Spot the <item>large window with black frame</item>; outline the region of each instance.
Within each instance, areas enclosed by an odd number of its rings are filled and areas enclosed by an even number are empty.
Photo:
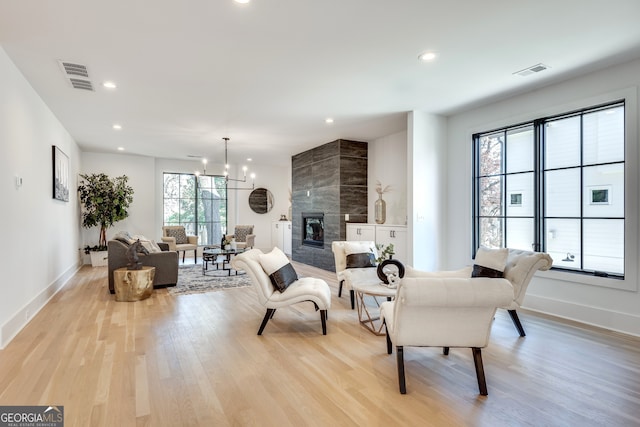
[[[227,230],[227,192],[225,176],[198,175],[179,173],[164,173],[163,179],[164,183],[163,212],[163,219],[164,225],[183,225],[187,234],[198,236],[198,245],[219,245]]]
[[[480,246],[495,248],[505,247],[548,252],[554,260],[553,268],[601,276],[623,278],[625,269],[625,137],[624,101],[597,106],[473,135],[474,155],[473,209],[474,252]]]

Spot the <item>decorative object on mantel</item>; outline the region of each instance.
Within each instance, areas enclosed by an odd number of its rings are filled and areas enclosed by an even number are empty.
[[[288,221],[287,216],[284,214],[283,213],[280,217],[280,220],[278,221]]]
[[[379,196],[374,205],[375,221],[378,224],[384,224],[386,220],[386,202],[382,199],[382,195],[386,192],[391,191],[390,185],[383,187],[380,181],[376,181],[376,187],[375,189]]]
[[[129,213],[128,209],[133,200],[134,189],[127,185],[128,177],[124,175],[111,179],[104,173],[98,174],[80,174],[81,179],[78,189],[78,195],[81,206],[82,216],[82,224],[84,228],[100,227],[99,244],[92,247],[88,245],[84,248],[85,253],[91,253],[95,251],[104,252],[104,256],[100,257],[102,261],[106,260],[107,243],[106,230],[115,223],[128,217]],[[94,258],[99,259],[92,256],[92,266]]]

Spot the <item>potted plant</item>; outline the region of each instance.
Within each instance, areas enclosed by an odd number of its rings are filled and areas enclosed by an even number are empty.
[[[128,177],[125,175],[110,179],[104,172],[99,174],[80,174],[81,180],[78,190],[79,198],[82,208],[82,224],[84,228],[100,227],[99,241],[97,245],[84,247],[86,253],[92,254],[92,265],[106,265],[107,247],[106,230],[116,222],[127,218],[129,214],[128,209],[133,200],[133,188],[127,185]]]

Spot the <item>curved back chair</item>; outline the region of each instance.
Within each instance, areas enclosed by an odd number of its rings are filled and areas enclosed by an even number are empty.
[[[350,292],[350,296],[351,308],[354,309],[355,305],[355,295],[353,285],[354,281],[364,284],[372,284],[380,282],[375,268],[347,268],[347,255],[353,253],[371,251],[377,258],[377,251],[375,242],[371,241],[332,241],[332,251],[334,255],[335,267],[336,274],[339,284],[338,297],[341,297],[343,287]]]
[[[326,326],[327,312],[331,304],[331,294],[329,286],[324,280],[310,277],[299,278],[293,282],[282,292],[277,290],[260,263],[260,255],[264,253],[258,249],[252,249],[235,256],[231,261],[232,267],[238,270],[244,270],[250,277],[259,302],[267,310],[257,334],[261,335],[267,323],[273,316],[276,309],[285,307],[302,302],[312,302],[320,313],[323,335],[326,335]]]
[[[403,353],[405,346],[432,347],[443,347],[445,356],[449,354],[449,347],[468,347],[472,349],[480,395],[487,395],[487,390],[481,354],[481,349],[487,346],[490,334],[493,317],[497,308],[509,303],[513,298],[513,288],[508,280],[483,278],[474,279],[460,278],[414,277],[409,278],[405,275],[398,287],[395,301],[381,303],[381,313],[386,329],[388,355],[392,353],[392,344],[396,345],[398,378],[400,393],[405,394],[406,390]]]

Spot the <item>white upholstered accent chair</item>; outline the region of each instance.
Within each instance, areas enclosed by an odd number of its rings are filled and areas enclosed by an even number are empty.
[[[255,233],[253,235],[254,225],[236,225],[234,228],[234,234],[230,235],[226,235],[227,238],[235,237],[236,244],[238,249],[242,249],[253,248],[255,243]]]
[[[448,355],[450,347],[468,347],[472,349],[480,395],[488,395],[481,353],[481,349],[487,346],[490,334],[492,322],[496,309],[509,303],[513,298],[513,288],[507,279],[468,278],[408,277],[409,272],[405,272],[405,276],[398,287],[396,299],[391,302],[381,303],[381,316],[384,320],[386,328],[388,354],[392,354],[392,345],[396,346],[398,379],[400,393],[406,394],[404,359],[404,346],[429,347],[442,347],[444,354]]]
[[[376,268],[347,268],[347,254],[354,253],[371,251],[377,259],[377,251],[375,242],[371,241],[332,241],[332,251],[334,255],[335,269],[339,284],[338,297],[341,297],[343,288],[350,291],[350,298],[351,308],[354,309],[355,305],[355,295],[353,285],[354,282],[365,284],[375,284],[380,282],[377,273]]]
[[[266,312],[257,334],[261,335],[267,323],[273,316],[278,309],[302,302],[312,302],[320,313],[323,335],[326,335],[326,327],[327,313],[331,303],[331,294],[329,286],[324,280],[310,277],[299,278],[288,286],[283,292],[277,291],[260,263],[260,255],[264,253],[258,249],[251,249],[232,258],[231,265],[237,270],[243,270],[251,277],[253,286],[260,304],[266,308]]]
[[[184,226],[163,226],[162,229],[163,234],[161,238],[163,242],[168,243],[170,251],[183,252],[183,264],[185,260],[186,251],[193,250],[194,252],[194,263],[197,263],[198,236],[195,236],[186,234]]]
[[[504,271],[504,278],[510,282],[513,288],[513,298],[509,303],[499,307],[507,310],[520,336],[524,337],[526,335],[516,310],[521,307],[529,284],[536,271],[540,270],[543,271],[548,270],[552,267],[553,261],[551,257],[546,253],[527,251],[515,249],[508,249],[508,254]],[[467,267],[459,270],[451,271],[429,272],[420,271],[407,267],[405,275],[409,276],[432,277],[438,277],[442,278],[446,277],[471,278],[472,267]]]

